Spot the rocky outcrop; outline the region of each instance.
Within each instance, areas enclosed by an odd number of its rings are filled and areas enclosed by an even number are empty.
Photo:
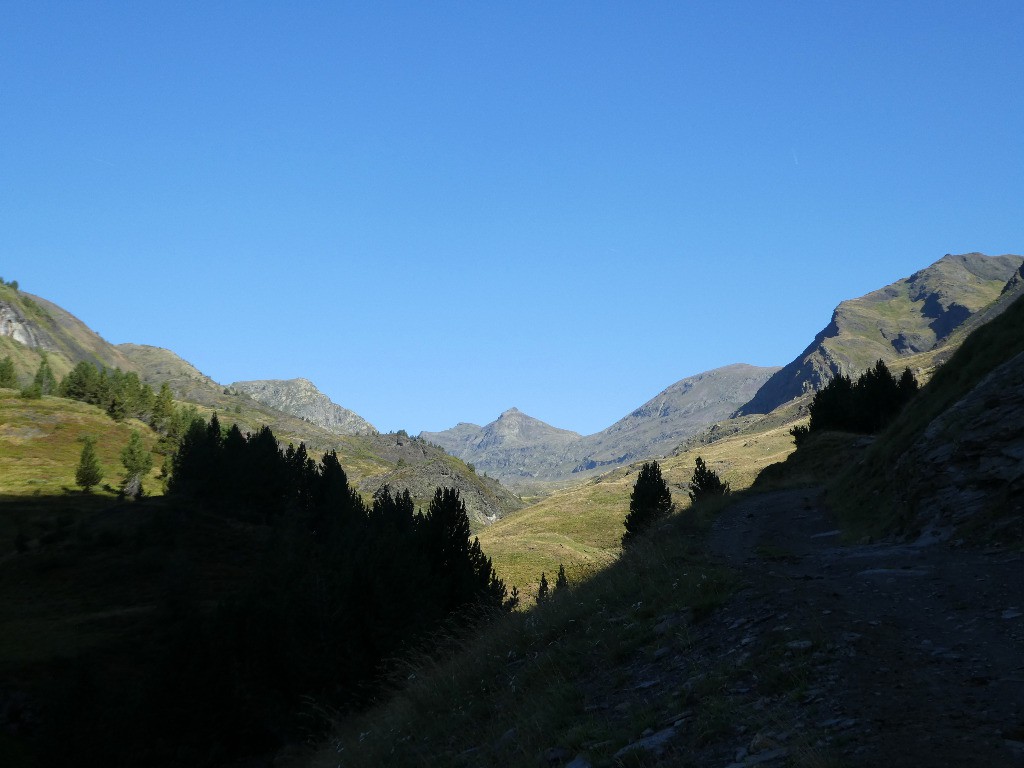
[[[964,524],[991,534],[992,530],[1009,529],[1019,541],[1024,531],[1024,373],[1024,353],[1020,353],[995,369],[964,397],[934,420],[898,462],[894,472],[903,505],[910,509],[914,532],[925,538],[947,538]]]
[[[859,298],[842,302],[835,310],[830,322],[798,357],[771,377],[751,399],[737,411],[739,415],[767,412],[806,393],[816,391],[838,374],[857,376],[879,359],[898,369],[902,358],[939,348],[974,316],[994,302],[1024,263],[1022,256],[1008,255],[993,257],[972,253],[963,255],[947,255],[932,265],[904,279]]]
[[[33,349],[44,348],[42,339],[33,326],[28,323],[18,307],[11,303],[0,300],[0,336],[8,337]]]
[[[235,382],[230,388],[246,393],[258,402],[306,420],[336,434],[343,435],[355,435],[372,434],[377,432],[374,426],[354,412],[334,403],[311,382],[303,377],[289,380],[260,380]]]

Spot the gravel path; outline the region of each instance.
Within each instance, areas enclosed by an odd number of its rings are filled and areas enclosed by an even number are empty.
[[[814,764],[817,753],[844,766],[1024,766],[1024,559],[1019,552],[992,549],[980,551],[945,544],[922,547],[886,544],[845,546],[816,489],[771,492],[740,501],[722,514],[711,535],[712,552],[740,572],[745,585],[713,621],[719,632],[732,632],[737,662],[753,667],[751,690],[737,689],[756,708],[772,708],[777,730],[736,744],[733,765]],[[775,700],[766,691],[769,664],[803,676],[798,694]]]

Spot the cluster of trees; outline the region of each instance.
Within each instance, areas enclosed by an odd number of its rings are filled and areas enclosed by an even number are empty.
[[[41,356],[40,364],[31,382],[21,388],[21,396],[28,399],[38,399],[45,395],[55,394],[57,387],[56,379],[44,352]],[[13,361],[10,356],[6,356],[0,363],[0,387],[11,388],[20,388]]]
[[[538,605],[542,605],[553,599],[557,599],[559,596],[567,593],[569,589],[569,582],[565,570],[564,565],[560,563],[554,587],[553,589],[550,587],[546,577],[546,572],[542,572],[539,584],[536,601]]]
[[[670,490],[657,461],[643,463],[630,497],[629,511],[624,521],[625,531],[622,538],[623,547],[630,545],[636,537],[670,514],[674,508]],[[689,484],[688,495],[693,505],[710,498],[728,495],[731,489],[728,482],[723,482],[715,471],[707,467],[702,457],[698,456],[695,461],[695,468]]]
[[[127,418],[137,418],[150,424],[154,429],[164,430],[174,415],[173,395],[167,383],[162,384],[157,394],[150,385],[141,381],[135,372],[124,372],[117,368],[110,369],[87,362],[80,362],[61,381],[55,392],[59,396],[96,405],[102,408],[118,422]]]
[[[175,458],[168,494],[172,501],[270,528],[273,546],[248,590],[219,612],[196,637],[214,636],[226,669],[245,668],[247,674],[226,679],[224,669],[205,670],[201,689],[217,689],[232,717],[249,719],[238,727],[248,732],[288,701],[297,713],[304,697],[313,697],[322,705],[340,708],[369,697],[382,663],[455,616],[508,607],[506,588],[470,531],[465,504],[457,490],[438,487],[425,513],[416,510],[408,490],[397,494],[385,487],[368,506],[350,485],[334,451],[315,462],[302,444],[281,450],[270,428],[243,435],[235,425],[225,430],[214,416],[208,424],[196,420],[185,434]],[[189,728],[207,727],[196,721]]]
[[[880,358],[873,367],[865,372],[854,382],[846,375],[837,376],[816,393],[809,407],[810,425],[792,428],[791,432],[798,446],[812,432],[830,430],[872,434],[880,431],[891,422],[918,391],[920,385],[908,367],[897,380]]]
[[[334,451],[314,460],[303,445],[281,449],[270,428],[243,435],[236,426],[224,429],[215,416],[208,423],[197,419],[187,428],[174,459],[167,495],[153,506],[176,521],[172,539],[189,541],[188,529],[245,531],[263,555],[246,555],[245,578],[225,594],[225,585],[198,572],[209,556],[194,564],[191,546],[173,559],[174,569],[158,608],[158,625],[145,652],[151,656],[146,675],[138,677],[137,688],[101,705],[107,686],[101,676],[73,692],[75,727],[97,735],[92,749],[135,755],[137,764],[157,764],[146,753],[194,756],[181,764],[208,765],[233,763],[239,756],[267,754],[311,733],[311,710],[336,711],[362,705],[377,696],[386,664],[444,629],[505,611],[513,601],[471,531],[466,507],[457,489],[438,488],[425,511],[418,511],[409,493],[383,489],[367,504],[351,485]],[[121,758],[112,755],[104,764],[116,765]],[[121,743],[108,744],[113,729]]]

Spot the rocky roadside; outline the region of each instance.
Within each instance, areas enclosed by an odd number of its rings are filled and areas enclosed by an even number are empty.
[[[576,754],[554,747],[539,758],[542,765],[598,766],[603,765],[759,766],[854,767],[865,766],[1024,766],[1024,560],[1020,552],[993,548],[978,552],[949,542],[919,547],[891,544],[845,546],[816,489],[773,492],[741,500],[723,512],[710,535],[712,554],[739,573],[740,587],[726,603],[701,622],[686,612],[660,616],[645,654],[617,672],[618,686],[586,681],[588,709],[647,726],[608,760],[606,744]]]

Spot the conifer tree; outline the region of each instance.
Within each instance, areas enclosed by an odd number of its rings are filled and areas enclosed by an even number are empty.
[[[17,378],[14,363],[9,355],[0,361],[0,388],[17,388]]]
[[[542,572],[536,600],[538,605],[545,603],[549,598],[549,586],[547,581],[545,572]]]
[[[647,529],[657,521],[667,516],[672,511],[672,501],[670,491],[662,476],[658,461],[644,463],[640,471],[630,498],[629,512],[623,522],[626,530],[622,538],[623,547],[628,545],[638,534]]]
[[[558,572],[554,588],[553,594],[556,595],[562,594],[568,591],[569,584],[565,570],[564,565],[560,563]]]
[[[95,439],[91,436],[82,437],[83,446],[75,475],[75,483],[82,488],[85,493],[89,493],[92,487],[99,485],[102,479],[102,471],[95,450]]]
[[[56,391],[57,385],[54,375],[49,365],[46,355],[44,353],[32,382],[26,387],[21,392],[22,397],[29,399],[38,399],[45,395],[53,394]]]
[[[167,431],[169,424],[174,416],[174,408],[173,395],[168,384],[164,382],[155,398],[150,419],[150,425],[158,431],[163,432]]]
[[[714,470],[708,468],[702,458],[698,456],[695,462],[695,469],[691,479],[688,494],[693,504],[710,497],[728,495],[730,491],[729,482],[723,482]]]
[[[141,496],[143,492],[142,479],[152,468],[153,460],[151,452],[146,448],[138,431],[133,431],[129,442],[121,452],[121,461],[126,471],[122,484],[122,488],[125,494],[132,497]]]

